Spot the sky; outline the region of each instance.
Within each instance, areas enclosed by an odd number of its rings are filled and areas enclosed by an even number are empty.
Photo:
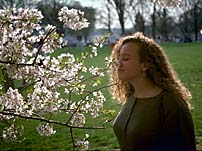
[[[106,8],[103,7],[105,7],[105,3],[104,0],[71,0],[71,1],[75,2],[73,1],[78,1],[82,6],[87,7],[87,6],[95,8],[97,12],[101,11]],[[118,20],[118,16],[116,11],[112,9],[113,21],[112,26],[111,24],[111,28],[120,28],[120,24]],[[105,25],[101,24],[98,22],[96,22],[95,27],[98,28],[108,28]],[[132,28],[132,23],[127,20],[126,20],[125,24],[125,28]]]
[[[97,13],[99,11],[103,11],[101,10],[104,9],[105,5],[104,7],[105,3],[104,5],[104,0],[71,0],[74,1],[79,1],[81,5],[85,7],[86,6],[92,7],[96,9]],[[117,16],[115,17],[114,15],[114,20],[111,26],[113,28],[117,28],[117,27],[119,28],[120,27]],[[99,23],[98,21],[95,26],[97,27],[95,28],[103,28],[103,26],[104,26],[105,29],[107,27]],[[116,12],[112,13],[115,14],[116,14]],[[126,27],[128,27],[127,25]]]
[[[103,6],[103,0],[77,0],[75,1],[79,1],[82,6],[90,6],[95,8],[99,8],[98,9],[102,6]]]

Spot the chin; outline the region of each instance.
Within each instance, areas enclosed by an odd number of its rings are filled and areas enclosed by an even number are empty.
[[[120,77],[118,77],[119,79],[120,80],[124,82],[128,82],[129,80],[125,77],[118,76]]]

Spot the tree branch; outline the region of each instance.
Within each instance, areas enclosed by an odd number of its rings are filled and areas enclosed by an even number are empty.
[[[117,84],[117,83],[113,84],[112,84],[104,86],[89,92],[86,96],[83,97],[83,99],[81,99],[80,104],[79,103],[76,109],[72,114],[66,123],[69,123],[73,116],[78,110],[82,104],[86,99],[86,98],[92,94],[92,93],[100,90],[103,89],[110,87]]]
[[[40,76],[39,79],[39,80],[33,82],[26,86],[21,89],[20,89],[19,93],[21,93],[29,87],[35,84],[36,83],[40,82],[41,80]]]
[[[41,50],[43,45],[44,45],[45,41],[51,33],[55,31],[57,29],[53,28],[51,29],[50,29],[48,33],[47,33],[45,37],[40,40],[38,50],[36,55],[34,59],[32,64],[35,64],[36,62],[36,60]]]
[[[24,119],[28,119],[40,121],[47,122],[47,123],[59,125],[74,129],[77,129],[75,128],[80,129],[103,129],[106,127],[86,127],[76,126],[70,125],[67,123],[65,123],[53,120],[42,118],[44,117],[39,118],[39,117],[26,116],[15,113],[12,113],[8,111],[0,111],[0,114],[5,115],[7,115],[17,117]]]

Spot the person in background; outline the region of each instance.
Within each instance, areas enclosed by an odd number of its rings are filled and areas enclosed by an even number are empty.
[[[112,57],[115,63],[112,67],[111,82],[116,84],[112,89],[112,95],[123,102],[122,108],[115,120],[113,126],[114,131],[119,143],[121,151],[196,151],[194,127],[192,117],[190,111],[190,105],[189,101],[191,97],[190,91],[185,87],[177,76],[166,55],[162,48],[153,40],[138,32],[133,35],[122,37],[115,45],[112,52]]]

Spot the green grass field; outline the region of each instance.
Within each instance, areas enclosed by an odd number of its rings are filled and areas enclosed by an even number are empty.
[[[191,111],[193,118],[195,127],[197,146],[197,150],[202,150],[202,65],[202,43],[188,43],[186,44],[163,44],[162,46],[165,50],[172,64],[176,70],[180,78],[183,82],[190,90],[192,92],[193,98],[191,102],[194,108]],[[65,127],[55,126],[57,133],[50,137],[45,137],[41,136],[37,133],[35,128],[38,122],[29,120],[25,121],[20,120],[17,122],[25,124],[25,135],[26,139],[20,143],[16,143],[6,144],[0,140],[0,151],[53,151],[51,150],[60,151],[68,151],[72,150],[72,147],[69,130]],[[107,124],[105,129],[101,130],[90,130],[74,131],[78,135],[88,133],[90,134],[89,141],[90,141],[89,150],[95,150],[99,151],[112,150],[118,149],[118,144],[112,129],[112,122]],[[103,47],[105,48],[100,49],[98,56],[94,59],[89,60],[87,64],[91,65],[93,64],[101,67],[104,63],[104,58],[110,55],[112,49],[108,47]],[[105,95],[107,99],[105,106],[106,109],[115,109],[117,114],[119,110],[121,105],[117,102],[111,99],[110,93],[105,89]],[[79,55],[80,51],[86,51],[84,50],[74,50],[72,51],[75,55]],[[3,126],[0,122],[0,134],[1,134]],[[93,125],[96,121],[90,119],[90,123]],[[106,84],[108,81],[106,76],[103,83]],[[58,51],[57,54],[62,53]],[[65,118],[61,116],[60,119]],[[67,51],[63,50],[62,52]]]

